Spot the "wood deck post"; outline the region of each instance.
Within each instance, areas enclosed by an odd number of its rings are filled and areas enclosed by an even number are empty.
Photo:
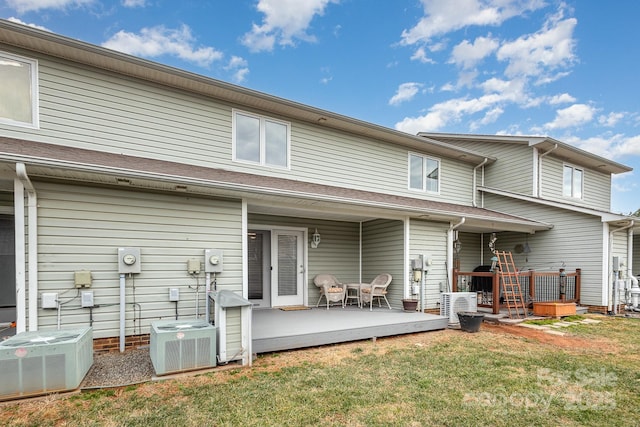
[[[529,270],[529,295],[532,302],[535,301],[535,279],[536,275],[534,270]]]
[[[459,270],[455,268],[453,269],[452,280],[452,292],[457,292],[457,287],[459,271]]]
[[[500,310],[500,299],[499,278],[497,270],[498,269],[494,269],[493,273],[492,282],[492,310],[493,314],[499,314]]]

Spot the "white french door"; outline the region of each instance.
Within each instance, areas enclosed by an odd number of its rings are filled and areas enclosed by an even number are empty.
[[[304,280],[305,274],[304,251],[304,234],[302,231],[280,230],[274,229],[271,233],[271,259],[272,263],[271,280],[271,304],[275,307],[279,306],[304,305]]]

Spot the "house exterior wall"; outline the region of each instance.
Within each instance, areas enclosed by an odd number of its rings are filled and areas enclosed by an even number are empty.
[[[563,167],[565,164],[562,160],[549,155],[544,157],[542,163],[541,193],[541,197],[547,199],[565,202],[603,211],[610,211],[611,185],[611,176],[606,173],[599,172],[568,163],[567,164],[580,168],[584,171],[583,198],[579,199],[567,197],[563,195]]]
[[[455,140],[447,139],[447,143],[497,158],[496,162],[484,167],[484,186],[527,195],[533,195],[533,166],[534,162],[532,149],[525,143],[508,143],[484,141]],[[477,184],[482,185],[482,170],[478,170]]]
[[[441,158],[441,190],[439,194],[411,191],[408,187],[408,155],[410,149],[294,120],[260,111],[249,111],[291,123],[291,154],[290,169],[268,167],[232,161],[232,113],[235,106],[209,98],[137,80],[53,58],[29,53],[0,44],[0,50],[39,60],[40,130],[0,125],[0,130],[6,136],[68,146],[237,171],[386,193],[465,204],[471,204],[472,166],[453,159]],[[429,155],[426,142],[421,153]]]
[[[74,285],[74,271],[90,270],[94,282],[89,290],[94,291],[94,338],[119,336],[119,280],[117,251],[119,247],[138,247],[141,253],[141,273],[126,278],[126,335],[149,334],[150,321],[175,318],[175,307],[168,297],[169,288],[178,288],[180,292],[178,311],[180,317],[194,318],[196,313],[196,288],[199,284],[199,313],[204,319],[205,307],[204,271],[196,278],[187,274],[186,265],[188,259],[204,259],[204,249],[215,248],[224,250],[224,272],[217,275],[218,288],[242,292],[241,202],[128,191],[115,189],[41,182],[34,182],[38,196],[38,212],[39,292],[56,292],[61,300],[60,323],[62,327],[79,327],[89,324],[89,309],[81,309]],[[57,322],[57,310],[38,309],[40,329],[55,329]],[[230,337],[234,337],[240,326],[238,322],[230,322],[229,327]],[[230,338],[229,345],[232,352],[234,341]],[[134,323],[134,304],[137,318]]]
[[[599,217],[576,212],[502,197],[485,193],[485,204],[488,208],[517,215],[532,217],[554,225],[553,229],[539,232],[529,236],[528,241],[532,251],[528,256],[529,261],[517,266],[523,269],[548,270],[558,271],[561,266],[568,270],[582,269],[581,304],[600,306],[607,304],[603,297],[603,267],[603,256],[604,250],[603,225]],[[516,233],[503,237],[501,232],[495,245],[498,250],[512,251],[515,244],[522,243],[524,236]],[[520,257],[513,260],[519,263],[523,261]]]
[[[308,229],[308,236],[312,235],[316,228],[321,235],[321,242],[318,248],[312,249],[307,241],[306,243],[308,264],[307,269],[307,304],[314,307],[317,302],[320,294],[318,288],[312,283],[315,276],[322,273],[333,274],[341,283],[359,283],[360,244],[359,233],[359,223],[353,222],[319,220],[306,218],[288,217],[254,214],[248,214],[249,225],[254,224],[274,226],[303,227]]]
[[[432,260],[432,264],[429,268],[424,279],[425,283],[425,309],[432,309],[439,308],[440,295],[440,291],[447,282],[447,268],[446,264],[447,254],[447,232],[449,227],[448,223],[431,222],[422,220],[413,219],[410,221],[409,260],[413,259],[421,254],[430,256]]]
[[[397,220],[381,220],[365,221],[362,226],[362,278],[364,283],[370,283],[378,274],[387,273],[392,274],[392,281],[388,288],[387,298],[393,308],[402,308],[401,301],[404,297],[405,278],[404,235],[404,222]]]

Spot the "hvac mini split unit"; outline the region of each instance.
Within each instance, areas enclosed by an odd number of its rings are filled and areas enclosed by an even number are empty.
[[[168,320],[152,322],[151,326],[150,343],[150,355],[156,374],[161,375],[190,370],[207,368],[216,366],[216,340],[217,328],[202,320]]]
[[[459,321],[457,313],[465,311],[476,312],[477,310],[477,294],[474,292],[450,292],[441,294],[440,309],[440,315],[449,318],[449,323],[459,323]]]
[[[35,331],[31,332],[22,332],[0,343],[0,374],[3,378],[0,382],[0,399],[9,399],[77,389],[93,363],[93,336],[91,327],[85,328]]]

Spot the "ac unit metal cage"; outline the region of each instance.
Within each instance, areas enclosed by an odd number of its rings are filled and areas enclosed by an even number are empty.
[[[449,323],[459,323],[459,319],[457,313],[465,311],[476,312],[477,310],[477,294],[474,292],[449,292],[441,294],[440,311],[440,315],[449,318]]]
[[[202,320],[163,320],[152,322],[150,338],[150,355],[156,374],[161,375],[189,370],[202,369],[216,366],[216,338],[217,328]]]
[[[0,382],[0,400],[32,396],[48,393],[72,390],[78,387],[89,370],[93,363],[93,335],[91,326],[83,328],[34,331],[20,333],[0,343],[0,374],[3,378]]]

